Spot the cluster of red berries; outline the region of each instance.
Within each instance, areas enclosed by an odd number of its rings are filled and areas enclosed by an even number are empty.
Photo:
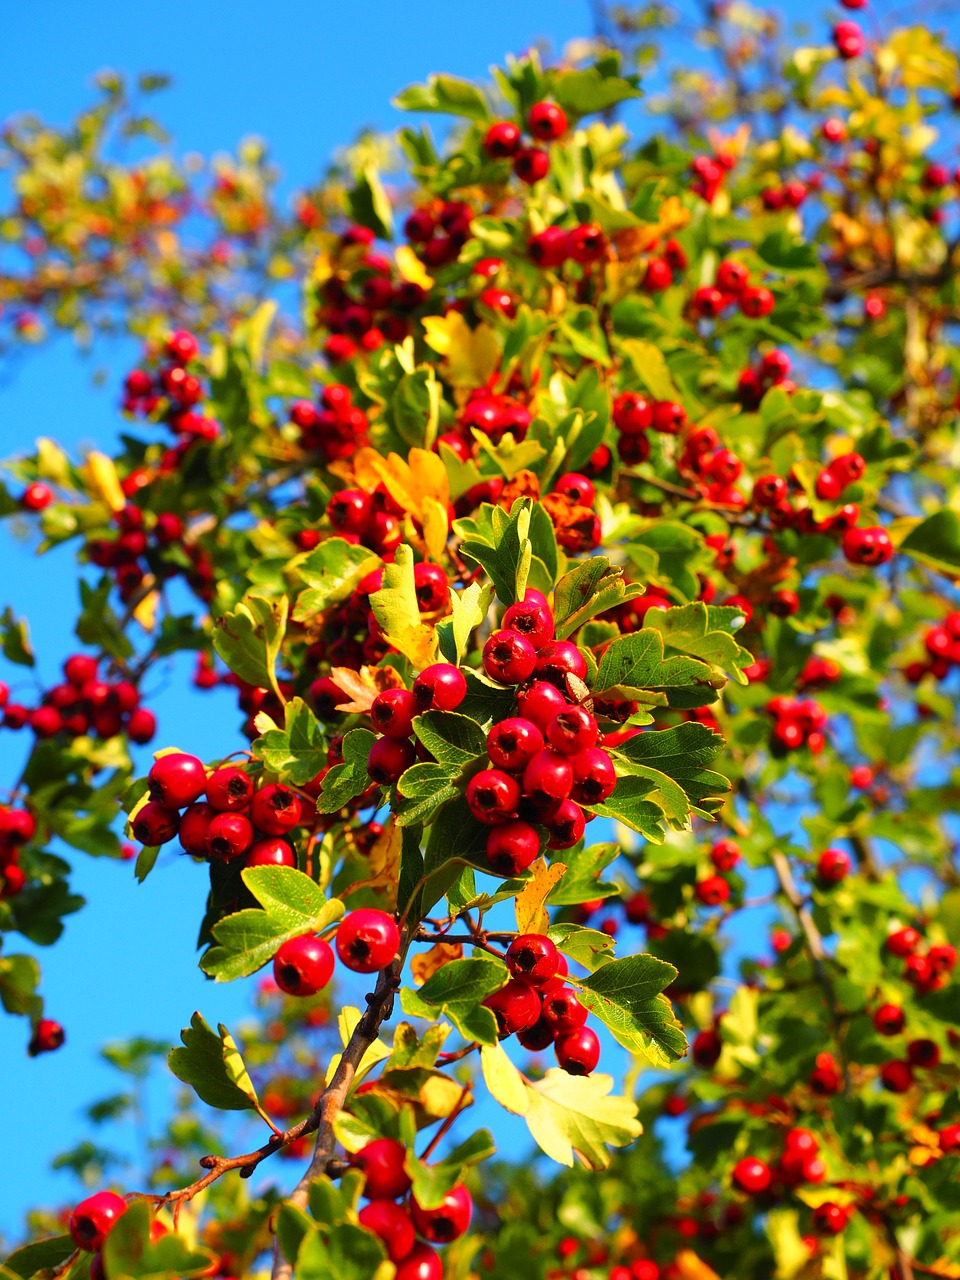
[[[448,663],[437,663],[426,667],[415,679],[411,690],[402,687],[388,689],[378,694],[371,704],[370,715],[374,729],[380,734],[371,747],[367,765],[368,774],[376,785],[391,786],[397,783],[404,772],[416,762],[418,755],[426,754],[413,738],[413,719],[426,710],[453,711],[460,705],[467,693],[466,679],[458,667]]]
[[[370,250],[376,236],[369,228],[353,225],[341,235],[335,265],[340,267],[319,286],[315,321],[329,330],[324,352],[333,363],[341,363],[353,359],[358,353],[375,351],[385,342],[401,342],[410,331],[410,317],[423,303],[427,294],[420,284],[406,280],[392,281],[390,260]]]
[[[584,266],[597,262],[607,255],[607,239],[601,227],[596,223],[580,224],[569,230],[554,224],[527,239],[527,255],[531,262],[544,269],[557,269],[569,260]]]
[[[834,45],[841,58],[845,60],[851,60],[860,56],[865,52],[867,45],[865,36],[859,24],[851,20],[842,20],[834,25],[832,29],[832,37]]]
[[[63,663],[64,681],[45,691],[38,706],[32,708],[9,700],[9,690],[5,684],[0,684],[0,707],[3,711],[2,724],[11,729],[30,728],[39,739],[65,735],[72,738],[88,735],[105,740],[124,732],[136,743],[145,744],[153,738],[156,728],[156,718],[149,709],[141,706],[139,690],[130,680],[108,681],[100,677],[98,659],[91,655],[72,654]]]
[[[944,943],[925,946],[922,934],[910,925],[891,932],[885,939],[884,948],[886,954],[904,961],[903,976],[921,995],[940,989],[947,985],[957,962],[957,950],[952,944]]]
[[[403,539],[403,524],[404,508],[396,502],[384,485],[380,484],[371,494],[356,488],[346,488],[333,494],[328,503],[326,515],[331,527],[336,534],[351,543],[366,546],[386,560],[390,560]],[[309,529],[309,540],[299,535],[298,542],[303,549],[311,549],[310,543],[319,542],[319,534]]]
[[[789,356],[777,347],[763,353],[757,367],[749,366],[738,376],[737,395],[745,410],[753,410],[758,407],[767,391],[774,386],[779,386],[789,393],[795,389],[795,385],[789,378],[791,363]]]
[[[20,848],[32,840],[36,832],[36,820],[29,810],[0,805],[0,901],[18,895],[24,887],[27,876],[19,864]]]
[[[437,1207],[426,1208],[420,1204],[411,1189],[412,1181],[405,1168],[406,1146],[391,1138],[378,1138],[368,1143],[351,1158],[351,1163],[363,1172],[365,1181],[363,1194],[369,1201],[358,1213],[360,1223],[381,1240],[390,1260],[396,1267],[396,1280],[442,1280],[444,1272],[443,1263],[434,1246],[448,1244],[460,1238],[468,1229],[473,1213],[472,1197],[464,1183],[454,1184]]]
[[[500,1039],[516,1034],[521,1045],[532,1052],[540,1052],[553,1045],[558,1064],[570,1074],[587,1075],[598,1065],[601,1049],[599,1038],[593,1030],[586,1026],[587,1012],[574,991],[565,985],[568,970],[566,961],[549,938],[539,934],[526,934],[512,940],[506,954],[506,963],[511,976],[507,984],[484,999],[483,1004],[495,1015]]]
[[[712,156],[703,155],[695,157],[691,164],[693,178],[690,189],[707,203],[712,204],[723,183],[726,173],[733,169],[737,160],[730,152],[719,152]]]
[[[487,129],[482,142],[483,149],[491,160],[511,160],[514,174],[525,184],[532,185],[546,177],[550,168],[550,154],[540,146],[524,144],[521,127],[512,121],[497,121]],[[561,138],[568,129],[568,120],[565,111],[556,103],[542,101],[533,105],[528,112],[526,125],[535,142],[548,144]]]
[[[556,1252],[560,1261],[569,1265],[576,1264],[573,1272],[562,1269],[551,1269],[546,1272],[546,1280],[590,1280],[599,1273],[594,1269],[610,1264],[610,1252],[606,1243],[600,1240],[582,1241],[572,1236],[566,1236],[559,1241]],[[607,1280],[660,1280],[668,1275],[651,1259],[636,1259],[614,1263],[607,1273]]]
[[[160,512],[148,523],[141,508],[129,502],[122,509],[114,513],[113,520],[120,530],[116,538],[90,538],[85,549],[90,563],[113,572],[121,600],[130,600],[141,587],[148,574],[158,579],[167,579],[183,571],[180,562],[163,555],[166,548],[173,548],[190,559],[192,567],[184,573],[188,583],[195,588],[209,588],[212,584],[212,569],[207,555],[201,548],[184,540],[184,523],[175,512]]]
[[[533,416],[529,409],[518,399],[507,394],[496,393],[486,388],[479,388],[472,392],[457,417],[456,429],[439,437],[463,462],[477,455],[478,445],[473,431],[480,431],[497,445],[508,432],[518,444],[524,440]]]
[[[340,384],[329,384],[322,389],[320,406],[308,400],[298,400],[291,406],[289,418],[300,430],[300,443],[304,450],[320,454],[327,463],[352,457],[358,449],[368,443],[369,423],[365,412],[352,404],[352,394],[349,388]]]
[[[431,206],[422,206],[413,210],[404,223],[404,233],[419,257],[427,267],[436,269],[456,261],[462,249],[470,237],[473,210],[467,203],[456,201],[444,201]],[[408,291],[412,299],[419,289],[419,297],[413,306],[418,306],[425,296],[421,286],[414,286],[414,290]]]
[[[798,179],[793,179],[785,182],[780,187],[766,187],[761,193],[761,201],[765,210],[769,212],[777,212],[787,208],[797,209],[802,205],[812,187],[819,185],[817,181],[809,182],[804,182]]]
[[[620,461],[627,465],[634,465],[649,459],[651,446],[647,433],[649,429],[671,437],[680,434],[687,422],[686,410],[679,402],[650,400],[638,392],[626,391],[617,396],[613,405],[613,423],[618,432],[617,450]]]
[[[194,335],[184,330],[177,330],[168,338],[165,348],[166,363],[154,374],[145,369],[134,369],[125,379],[122,406],[125,412],[146,418],[163,421],[178,438],[178,444],[189,444],[196,440],[212,441],[220,434],[220,427],[215,421],[197,411],[197,407],[205,397],[204,387],[199,377],[187,368],[199,355],[199,344]]]
[[[725,875],[736,867],[741,858],[740,846],[733,839],[722,839],[714,842],[709,852],[709,858],[713,868],[713,873],[698,880],[694,887],[694,893],[697,899],[702,905],[710,907],[721,906],[728,902],[731,894],[731,884]],[[633,906],[633,914],[640,912],[643,904],[638,903]]]
[[[905,1059],[888,1061],[881,1066],[880,1077],[882,1084],[887,1091],[896,1093],[905,1092],[913,1082],[915,1069],[933,1069],[940,1065],[942,1051],[936,1042],[928,1038],[917,1038],[907,1042]],[[900,1035],[904,1030],[906,1018],[902,1007],[891,1002],[877,1007],[872,1016],[873,1024],[878,1033],[886,1038]],[[955,962],[956,953],[954,948],[947,947],[948,957]]]
[[[778,695],[768,701],[764,709],[774,722],[771,739],[771,749],[782,752],[795,750],[805,746],[814,754],[821,753],[826,745],[825,729],[827,722],[827,713],[824,707],[814,699]]]
[[[744,316],[754,319],[765,317],[773,311],[775,304],[774,294],[766,286],[750,284],[750,273],[745,265],[733,259],[724,259],[718,266],[714,284],[699,287],[694,293],[691,300],[691,308],[695,316],[706,319],[718,318],[728,308],[736,306]]]
[[[904,676],[912,684],[918,684],[928,673],[938,680],[944,680],[956,666],[960,665],[960,612],[952,611],[941,622],[928,628],[924,635],[924,646],[928,656],[926,661],[921,660],[910,663],[904,669]]]
[[[732,1172],[732,1182],[737,1189],[750,1196],[770,1195],[771,1200],[780,1195],[785,1188],[791,1188],[804,1183],[818,1184],[826,1177],[826,1167],[819,1155],[819,1142],[815,1134],[807,1128],[793,1127],[785,1132],[783,1150],[777,1161],[772,1165],[756,1157],[748,1156],[738,1161]]]
[[[347,914],[337,928],[335,943],[337,955],[344,966],[354,972],[369,974],[385,969],[396,957],[401,942],[395,919],[378,909],[360,908]],[[287,995],[298,997],[314,996],[329,983],[334,971],[334,951],[320,935],[306,934],[290,939],[281,945],[274,957],[273,972],[277,987]]]
[[[225,765],[208,773],[200,759],[183,752],[172,751],[160,756],[148,771],[149,799],[132,817],[133,836],[147,847],[165,844],[178,836],[185,852],[195,857],[227,862],[243,857],[245,866],[295,866],[295,855],[286,839],[304,816],[298,795],[288,787],[270,782],[255,789],[252,777],[241,767]]]

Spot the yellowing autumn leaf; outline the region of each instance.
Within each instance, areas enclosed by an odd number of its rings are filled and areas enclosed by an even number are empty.
[[[82,473],[91,492],[106,503],[115,512],[122,510],[126,505],[126,499],[123,493],[113,460],[102,452],[92,451],[87,457]]]
[[[877,63],[888,76],[896,75],[907,89],[930,88],[953,94],[958,86],[958,64],[956,56],[945,47],[933,32],[922,25],[895,31],[877,51]]]
[[[133,617],[144,630],[149,632],[154,630],[156,623],[156,614],[160,599],[159,592],[151,589],[136,606],[133,611]],[[155,580],[152,575],[148,575],[143,584],[144,588],[149,588]]]
[[[431,451],[412,447],[405,461],[399,454],[391,453],[385,459],[372,448],[366,447],[359,449],[353,461],[353,482],[369,493],[382,483],[396,503],[422,523],[424,518],[424,503],[427,498],[432,498],[442,507],[444,515],[444,543],[446,538],[446,512],[450,497],[449,479],[442,460]]]
[[[395,252],[395,260],[399,271],[405,280],[419,285],[426,290],[430,289],[434,283],[433,278],[427,273],[423,264],[409,245],[400,245]]]
[[[635,1104],[625,1097],[609,1096],[614,1081],[610,1075],[573,1076],[558,1068],[549,1068],[542,1080],[526,1085],[528,1100],[526,1122],[533,1137],[543,1151],[558,1163],[572,1167],[575,1155],[586,1167],[596,1170],[608,1167],[610,1162],[609,1146],[626,1146],[642,1133]]]
[[[681,1249],[676,1256],[674,1264],[683,1280],[721,1280],[716,1272],[708,1265],[692,1249]]]
[[[472,331],[460,312],[452,311],[444,316],[427,316],[422,319],[427,344],[443,358],[445,379],[454,387],[473,388],[483,385],[500,366],[501,357],[499,340],[494,330],[483,322]]]
[[[463,957],[463,948],[461,943],[438,943],[425,952],[419,953],[411,959],[410,969],[415,982],[420,986],[446,964]]]
[[[375,697],[387,688],[402,687],[403,679],[394,668],[362,666],[358,672],[351,668],[335,667],[331,669],[331,679],[346,695],[344,701],[336,706],[335,710],[349,714],[355,713],[364,714],[369,710]]]
[[[518,932],[522,934],[536,933],[545,934],[550,925],[549,915],[543,904],[551,891],[562,877],[567,868],[565,864],[557,862],[548,865],[544,857],[539,857],[531,866],[532,877],[515,899],[515,908]]]

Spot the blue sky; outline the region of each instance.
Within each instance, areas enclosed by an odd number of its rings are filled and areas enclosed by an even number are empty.
[[[0,120],[29,109],[62,124],[90,101],[89,79],[98,69],[169,72],[175,84],[154,103],[179,152],[227,150],[248,133],[265,137],[289,189],[310,182],[334,151],[366,127],[392,129],[401,119],[388,103],[393,92],[438,70],[480,78],[489,65],[545,36],[554,50],[592,30],[588,0],[491,0],[469,6],[450,0],[369,1],[366,5],[278,0],[268,5],[174,0],[86,5],[51,0],[38,7],[9,5],[0,55]],[[97,1045],[118,1035],[143,1034],[174,1041],[196,1007],[212,1022],[236,1023],[245,1005],[244,985],[213,986],[200,978],[192,947],[204,888],[202,868],[169,855],[144,887],[137,887],[127,866],[79,857],[76,886],[91,902],[69,925],[58,947],[42,955],[49,1012],[67,1025],[68,1043],[62,1052],[28,1062],[22,1021],[0,1016],[0,1057],[5,1085],[0,1110],[5,1153],[16,1153],[17,1178],[7,1179],[0,1211],[0,1234],[13,1235],[28,1204],[70,1196],[70,1182],[47,1172],[50,1155],[85,1136],[80,1106],[117,1087],[117,1076],[94,1061]],[[117,383],[136,355],[130,346],[97,354],[111,376],[105,388],[92,387],[93,363],[80,361],[63,341],[25,360],[13,378],[0,381],[0,455],[29,448],[37,435],[53,435],[74,451],[84,441],[109,447],[121,423],[115,408]],[[4,577],[0,601],[29,616],[40,660],[39,677],[50,684],[70,647],[67,623],[74,616],[75,588],[69,552],[50,555],[40,566],[1,529]],[[158,740],[212,759],[236,746],[237,711],[226,693],[187,697],[190,660],[168,673],[154,704],[161,718]],[[15,778],[26,740],[6,732],[0,735],[0,780]]]

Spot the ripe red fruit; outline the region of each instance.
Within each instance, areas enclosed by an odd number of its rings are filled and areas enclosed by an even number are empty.
[[[187,364],[196,357],[199,351],[199,345],[195,336],[187,330],[175,330],[166,342],[166,350],[169,357],[180,364]]]
[[[250,776],[242,769],[236,766],[224,766],[214,771],[206,780],[206,797],[211,806],[217,811],[240,811],[245,809],[253,796],[253,782]]]
[[[600,1039],[591,1028],[584,1026],[570,1033],[558,1035],[554,1043],[555,1054],[560,1067],[570,1074],[577,1075],[589,1075],[599,1063],[601,1051]]]
[[[829,848],[820,855],[817,864],[817,873],[819,880],[825,884],[832,885],[842,882],[849,873],[851,865],[849,856],[842,850],[835,848]]]
[[[487,740],[487,752],[491,761],[497,768],[515,772],[521,771],[544,746],[544,739],[540,730],[530,721],[520,717],[512,717],[494,724],[490,729]]]
[[[532,185],[541,180],[548,174],[550,165],[548,153],[541,148],[533,147],[522,147],[517,150],[514,156],[513,169],[516,176],[527,185]]]
[[[503,627],[526,638],[538,653],[554,636],[554,622],[552,613],[541,593],[527,590],[523,601],[519,601],[508,607],[503,617]]]
[[[139,744],[146,744],[152,740],[156,732],[156,718],[153,712],[144,707],[139,707],[131,713],[126,726],[127,734],[132,741]]]
[[[543,818],[548,832],[548,847],[553,850],[569,849],[578,844],[584,834],[586,820],[582,809],[571,798],[561,802],[557,808]]]
[[[503,159],[512,157],[516,152],[521,140],[521,131],[518,125],[510,121],[498,121],[490,126],[484,136],[482,145],[490,158],[495,159]]]
[[[873,1024],[878,1033],[885,1036],[890,1036],[898,1034],[902,1031],[905,1023],[904,1011],[900,1006],[892,1004],[884,1004],[873,1013]]]
[[[719,1059],[722,1048],[722,1042],[718,1033],[712,1027],[700,1031],[694,1036],[691,1046],[691,1054],[696,1064],[707,1069],[713,1067]]]
[[[492,870],[503,876],[514,876],[527,869],[538,856],[540,849],[540,837],[536,829],[528,823],[518,820],[511,820],[493,827],[487,838],[486,855]]]
[[[400,944],[399,930],[393,918],[380,910],[369,908],[361,908],[347,914],[338,927],[336,938],[336,949],[341,962],[354,972],[371,973],[384,968],[392,962],[396,955]]]
[[[574,261],[584,264],[597,261],[604,257],[607,249],[607,241],[602,229],[598,224],[583,224],[571,230],[568,234],[568,254]]]
[[[416,678],[413,685],[413,693],[419,709],[455,710],[466,696],[467,688],[466,679],[458,668],[449,663],[438,663],[425,668]]]
[[[892,955],[902,958],[914,954],[922,940],[920,933],[912,927],[905,927],[887,934],[884,945],[887,951]]]
[[[907,1059],[909,1064],[914,1067],[925,1068],[933,1068],[940,1064],[941,1050],[934,1040],[923,1038],[907,1043]]]
[[[61,1024],[53,1019],[41,1018],[37,1023],[29,1043],[27,1052],[30,1057],[35,1057],[42,1053],[57,1051],[65,1042],[65,1033]],[[5,874],[9,875],[14,868],[8,868]]]
[[[419,611],[423,613],[434,613],[446,607],[450,597],[450,590],[445,571],[438,565],[423,562],[417,564],[414,569],[414,583]]]
[[[945,1127],[938,1132],[938,1140],[941,1151],[947,1153],[956,1150],[960,1147],[960,1124],[953,1124]]]
[[[326,941],[316,935],[304,935],[287,940],[278,950],[273,960],[273,973],[278,987],[288,995],[302,997],[314,995],[328,984],[333,974],[335,964],[333,951]]]
[[[737,865],[741,856],[739,846],[736,841],[729,839],[723,839],[714,843],[710,851],[710,859],[715,868],[719,871],[728,871]]]
[[[618,396],[614,402],[613,409],[614,425],[623,433],[633,435],[638,434],[650,428],[653,422],[653,409],[651,403],[638,393],[627,391]]]
[[[301,815],[301,804],[298,796],[290,789],[280,784],[266,784],[254,793],[250,805],[250,818],[254,826],[265,835],[283,836],[299,823]]]
[[[700,902],[707,906],[718,906],[728,902],[730,895],[730,885],[722,876],[714,875],[697,882],[695,886],[695,895]]]
[[[516,816],[517,807],[520,801],[520,788],[515,778],[499,769],[488,769],[475,774],[468,783],[465,794],[468,807],[475,818],[486,825],[496,825]]]
[[[528,238],[527,245],[527,255],[534,264],[544,269],[559,267],[567,259],[569,241],[567,232],[558,226],[549,226],[539,233]]]
[[[907,1091],[913,1082],[913,1075],[909,1063],[903,1061],[895,1060],[885,1063],[881,1068],[880,1077],[884,1087],[888,1092],[899,1093]]]
[[[172,752],[157,759],[147,774],[151,799],[168,809],[181,809],[191,804],[204,794],[206,786],[206,772],[202,763],[197,757],[181,752]]]
[[[362,1208],[358,1215],[360,1223],[368,1230],[379,1237],[383,1243],[390,1260],[395,1263],[401,1262],[410,1255],[415,1243],[415,1230],[408,1214],[402,1207],[387,1199],[375,1199]]]
[[[556,975],[559,968],[559,953],[554,943],[546,935],[536,934],[528,934],[516,937],[510,944],[505,957],[508,970],[515,979],[530,986],[539,987]]]
[[[482,1002],[495,1016],[500,1037],[505,1037],[533,1026],[540,1017],[541,1009],[540,996],[530,984],[512,977],[502,988],[486,996]]]
[[[27,486],[20,498],[20,504],[24,509],[34,512],[42,511],[52,503],[54,496],[52,491],[47,485],[40,482],[34,482]]]
[[[743,1157],[734,1167],[732,1174],[733,1184],[741,1191],[749,1195],[755,1196],[761,1194],[769,1188],[772,1180],[771,1168],[763,1161],[755,1157]]]
[[[375,729],[390,738],[401,739],[409,738],[413,731],[413,719],[417,714],[419,709],[413,692],[404,688],[386,689],[375,697],[370,708],[371,720]]]
[[[827,1202],[816,1207],[813,1212],[813,1222],[815,1230],[820,1234],[837,1235],[845,1229],[848,1219],[848,1210],[832,1202]]]
[[[527,126],[533,136],[540,142],[551,142],[561,137],[568,127],[568,122],[566,114],[562,108],[554,103],[544,101],[535,104],[530,110],[527,117]]]
[[[577,803],[589,806],[600,804],[612,794],[616,787],[616,773],[612,760],[606,751],[598,747],[592,747],[572,757],[573,781],[572,797]]]
[[[575,756],[593,747],[598,739],[598,728],[594,717],[582,706],[574,705],[565,708],[556,715],[547,726],[546,738],[550,746],[562,754],[569,756]]]
[[[581,1003],[572,989],[564,987],[557,991],[544,994],[542,1012],[544,1018],[557,1034],[566,1034],[579,1030],[587,1020],[587,1010]]]
[[[663,258],[651,257],[648,261],[642,281],[642,288],[649,292],[659,292],[664,290],[672,284],[673,280],[671,268]]]
[[[379,1138],[368,1143],[352,1157],[352,1164],[361,1169],[365,1176],[364,1194],[374,1200],[391,1200],[405,1194],[411,1186],[411,1180],[404,1168],[406,1149],[402,1143],[390,1138]]]
[[[373,743],[370,750],[367,763],[367,773],[378,785],[389,786],[397,782],[405,771],[416,762],[416,749],[410,740],[384,736]]]
[[[546,749],[535,755],[523,771],[523,792],[536,806],[548,809],[557,805],[570,796],[573,784],[573,767],[569,757],[550,749]]]
[[[74,1209],[69,1218],[68,1229],[73,1240],[79,1249],[94,1253],[100,1249],[117,1220],[127,1211],[128,1203],[123,1197],[112,1191],[100,1191],[80,1202]]]
[[[401,1262],[397,1269],[395,1280],[443,1280],[443,1265],[439,1256],[429,1245],[422,1243],[417,1243],[406,1259]]]
[[[485,643],[483,650],[483,664],[486,674],[492,679],[504,684],[520,684],[532,674],[537,661],[537,652],[530,640],[518,632],[511,630],[500,630],[492,634]]]
[[[716,286],[724,294],[738,294],[747,286],[749,279],[749,270],[744,264],[732,259],[725,259],[718,265],[716,277]]]
[[[469,1226],[473,1207],[471,1195],[463,1183],[457,1183],[447,1194],[439,1206],[432,1209],[425,1209],[417,1201],[415,1196],[411,1196],[412,1217],[418,1234],[431,1243],[448,1243],[462,1236]]]
[[[885,563],[892,558],[894,549],[886,530],[879,526],[848,529],[843,536],[842,545],[843,554],[850,563],[869,565],[877,565]]]
[[[534,724],[542,732],[558,712],[569,704],[563,694],[556,686],[545,680],[538,680],[517,694],[517,699],[520,715]]]
[[[767,288],[760,286],[745,288],[740,298],[740,307],[743,314],[750,318],[760,318],[770,314],[774,310],[775,300],[773,293]]]
[[[269,838],[256,841],[248,852],[245,861],[245,867],[268,866],[275,866],[296,867],[296,858],[293,850],[285,841],[274,838]]]
[[[63,672],[66,680],[77,688],[82,687],[87,681],[96,680],[98,673],[98,661],[93,655],[73,654],[66,659],[63,665]]]
[[[244,855],[252,846],[254,839],[253,825],[245,815],[236,813],[220,813],[211,820],[206,828],[205,841],[206,849],[210,857],[223,861],[230,861]]]
[[[860,56],[866,50],[866,41],[862,31],[857,23],[849,20],[836,23],[833,28],[832,37],[837,50],[843,60],[849,60]]]
[[[161,845],[173,839],[177,834],[179,827],[179,813],[175,810],[167,809],[151,800],[142,807],[132,821],[132,832],[136,840],[147,846]]]

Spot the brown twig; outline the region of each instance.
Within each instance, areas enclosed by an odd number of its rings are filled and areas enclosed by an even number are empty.
[[[465,1084],[462,1088],[460,1097],[452,1110],[444,1120],[419,1159],[426,1161],[432,1155],[442,1139],[465,1108],[471,1093],[471,1084]]]

